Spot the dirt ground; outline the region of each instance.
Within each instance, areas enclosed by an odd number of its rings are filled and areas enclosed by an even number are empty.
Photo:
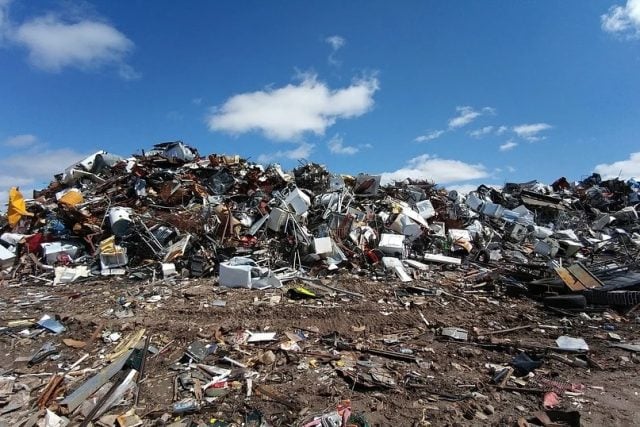
[[[640,359],[627,350],[610,347],[613,332],[629,343],[639,338],[636,315],[625,317],[613,311],[566,317],[547,311],[533,299],[508,297],[482,286],[471,287],[462,272],[432,271],[428,279],[410,284],[445,291],[435,296],[400,291],[404,284],[391,280],[372,280],[348,274],[323,279],[324,283],[362,296],[325,293],[318,299],[290,299],[287,293],[292,283],[278,290],[221,289],[213,279],[184,279],[170,283],[111,279],[71,283],[54,287],[35,281],[18,284],[5,283],[0,290],[1,327],[16,319],[38,319],[45,314],[58,316],[68,330],[56,335],[46,332],[32,338],[21,337],[19,328],[6,328],[0,336],[0,363],[3,372],[29,384],[32,406],[53,374],[89,353],[78,369],[104,366],[104,358],[118,343],[105,343],[100,336],[85,348],[73,348],[62,343],[67,338],[89,342],[96,329],[122,333],[122,339],[144,327],[153,349],[165,351],[148,356],[135,412],[150,425],[171,413],[174,398],[175,364],[194,340],[218,344],[218,350],[204,359],[205,364],[235,368],[226,394],[189,416],[192,421],[208,423],[213,418],[240,425],[251,411],[258,409],[272,426],[301,425],[313,416],[334,410],[341,400],[350,399],[353,413],[362,414],[371,426],[394,426],[517,425],[519,417],[530,419],[535,411],[543,411],[543,395],[536,390],[551,390],[549,380],[553,380],[560,399],[558,410],[580,412],[582,426],[640,426],[638,367]],[[501,390],[493,383],[490,364],[507,365],[522,347],[531,355],[542,352],[531,348],[554,347],[557,336],[583,337],[590,346],[588,367],[571,366],[549,356],[529,377],[510,379]],[[29,366],[19,359],[32,355],[48,340],[58,345],[59,358]],[[276,341],[233,346],[233,339],[242,331],[276,331]],[[469,331],[468,342],[448,340],[440,335],[440,328],[455,326]],[[0,415],[0,422],[22,425],[27,414],[38,411],[32,407]],[[378,373],[353,383],[349,366],[372,367]],[[298,342],[299,351],[281,349],[290,332],[305,338]],[[416,359],[407,361],[370,353],[368,349],[393,351]],[[91,374],[63,382],[68,394]],[[231,366],[220,360],[226,355],[250,367],[246,370]],[[253,371],[251,397],[247,397],[245,371]],[[122,414],[134,404],[130,400],[126,405],[113,408],[110,414]],[[490,342],[514,345],[497,349],[482,345]],[[131,317],[116,317],[126,305],[131,309]],[[347,345],[335,347],[337,336]],[[176,416],[166,416],[164,422],[175,422]],[[269,349],[276,358],[263,357]],[[511,332],[503,330],[522,327]]]

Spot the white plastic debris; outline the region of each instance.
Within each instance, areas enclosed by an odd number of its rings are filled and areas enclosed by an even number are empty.
[[[589,347],[585,340],[581,338],[576,338],[568,336],[559,336],[556,341],[558,348],[565,350],[579,350],[588,351]]]

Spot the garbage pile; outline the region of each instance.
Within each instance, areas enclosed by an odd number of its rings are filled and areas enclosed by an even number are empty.
[[[562,177],[549,186],[538,182],[509,183],[498,189],[482,185],[465,196],[425,180],[382,183],[380,174],[339,175],[316,163],[302,163],[288,173],[275,163],[266,167],[234,155],[200,155],[196,149],[180,141],[156,144],[151,150],[125,159],[102,150],[65,169],[45,188],[26,200],[17,188],[11,188],[6,215],[0,219],[0,265],[3,285],[12,286],[29,283],[50,286],[126,280],[152,286],[154,295],[120,299],[111,315],[121,319],[133,318],[132,308],[158,303],[190,280],[212,280],[224,293],[247,288],[266,293],[266,306],[274,306],[283,300],[318,303],[323,296],[350,301],[368,299],[367,293],[335,284],[343,279],[371,281],[393,285],[393,301],[402,309],[415,309],[416,298],[454,301],[460,310],[476,305],[467,298],[485,292],[483,303],[496,304],[496,299],[526,296],[541,303],[553,315],[567,316],[618,309],[630,313],[640,305],[640,223],[638,216],[640,181],[603,180],[596,173],[577,183]],[[316,369],[328,378],[338,374],[351,388],[392,390],[400,386],[459,401],[478,398],[478,392],[461,395],[435,390],[416,369],[425,367],[423,357],[397,336],[381,339],[387,347],[316,329],[289,328],[285,331],[239,330],[219,329],[189,344],[171,367],[174,374],[172,407],[164,409],[163,423],[178,415],[203,412],[230,394],[263,395],[290,412],[279,420],[305,420],[299,425],[368,425],[364,414],[353,411],[350,399],[339,398],[334,410],[312,416],[301,411],[304,405],[265,383],[267,367],[290,362],[292,352],[309,357],[296,363],[300,370]],[[52,374],[37,402],[47,425],[65,425],[71,419],[87,424],[99,419],[103,425],[137,426],[144,421],[135,411],[147,359],[159,358],[173,347],[171,340],[158,340],[141,328],[125,335],[96,326],[96,331],[86,342],[65,338],[66,347],[86,350],[100,337],[113,348],[82,375],[82,383],[62,386],[90,354],[64,365],[64,373]],[[433,325],[419,309],[415,327],[419,337],[428,331],[447,343],[472,343],[484,349],[521,350],[508,364],[489,363],[486,381],[503,390],[520,388],[542,392],[545,409],[557,406],[553,400],[580,387],[564,388],[541,377],[528,383],[512,377],[519,372],[526,376],[541,366],[540,347],[490,341],[486,334],[452,325]],[[10,321],[1,331],[3,336],[36,339],[66,331],[61,319],[45,315],[40,319]],[[601,366],[584,354],[590,350],[584,340],[560,334],[554,350],[579,356],[561,363],[591,368]],[[44,340],[40,349],[23,359],[32,367],[60,356],[57,344]],[[247,410],[243,419],[246,425],[269,425],[270,420],[258,410]],[[465,407],[480,421],[494,413],[492,405]],[[0,379],[5,396],[12,395],[16,380],[7,369]],[[29,394],[20,389],[20,402],[9,412],[0,400],[0,415],[29,406]],[[125,398],[132,410],[108,418],[108,410]],[[454,290],[440,285],[456,275],[460,287]],[[478,350],[467,348],[456,354],[471,358]],[[640,349],[636,344],[617,343],[633,353]],[[531,324],[497,332],[535,329]],[[19,307],[28,307],[32,302],[15,299]],[[215,300],[210,305],[224,307],[227,301]]]
[[[594,288],[574,276],[580,272],[568,273],[561,264],[594,263],[598,257],[597,274],[626,266],[635,259],[640,242],[637,208],[640,182],[615,180],[603,181],[597,174],[572,185],[563,177],[549,186],[534,181],[520,184],[506,184],[501,191],[484,185],[465,196],[444,190],[429,182],[408,180],[382,186],[380,175],[361,174],[355,177],[333,174],[320,164],[303,164],[287,175],[276,163],[266,168],[236,156],[214,155],[201,158],[196,149],[178,141],[158,144],[146,153],[125,159],[100,151],[69,167],[27,203],[17,189],[11,189],[5,232],[1,236],[2,266],[9,269],[11,277],[51,271],[57,284],[98,276],[161,277],[217,277],[221,286],[254,288],[279,287],[292,277],[325,275],[339,269],[364,275],[392,273],[405,283],[419,277],[429,264],[460,265],[468,260],[489,264],[507,261],[512,271],[505,274],[512,278],[519,266],[531,272],[553,268],[573,291]]]

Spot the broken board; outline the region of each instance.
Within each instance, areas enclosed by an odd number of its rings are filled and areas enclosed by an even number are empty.
[[[580,292],[588,289],[597,288],[603,286],[602,282],[589,271],[585,266],[580,263],[576,263],[566,268],[559,266],[555,267],[555,270],[558,275],[569,288],[570,289],[575,292]]]

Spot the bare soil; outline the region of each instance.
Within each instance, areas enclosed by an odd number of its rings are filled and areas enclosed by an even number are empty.
[[[0,364],[5,373],[19,376],[17,380],[28,382],[33,404],[51,377],[44,375],[35,377],[24,374],[56,373],[88,352],[89,356],[78,368],[103,367],[104,358],[117,344],[98,339],[84,350],[63,345],[65,337],[88,342],[100,323],[106,331],[121,332],[123,338],[144,327],[154,348],[167,351],[147,358],[145,379],[141,382],[136,413],[149,425],[157,422],[163,414],[170,414],[174,397],[174,380],[179,371],[172,369],[192,341],[218,342],[218,351],[208,356],[204,363],[221,366],[224,354],[256,371],[250,398],[242,372],[227,394],[190,416],[193,421],[207,422],[214,418],[241,425],[246,414],[255,409],[262,412],[265,420],[275,426],[298,425],[315,415],[334,410],[341,400],[350,399],[353,413],[361,413],[371,426],[398,426],[517,425],[518,419],[544,410],[542,394],[497,389],[488,364],[508,364],[519,351],[527,346],[554,347],[557,336],[583,337],[589,345],[590,367],[576,367],[548,357],[523,387],[532,388],[538,378],[585,386],[580,393],[560,393],[559,410],[579,410],[583,426],[640,426],[638,359],[626,350],[609,347],[612,339],[602,325],[613,324],[614,332],[630,343],[639,338],[635,315],[625,317],[612,311],[565,318],[544,310],[540,304],[529,298],[513,298],[488,292],[468,293],[461,272],[436,272],[418,286],[434,286],[447,292],[438,296],[397,295],[400,283],[384,280],[376,281],[346,274],[325,279],[325,283],[365,296],[362,298],[326,294],[317,299],[291,300],[286,293],[288,286],[280,290],[227,289],[218,287],[215,280],[197,279],[150,283],[115,279],[81,282],[53,287],[38,283],[4,284],[0,291],[2,326],[15,319],[38,319],[44,314],[57,315],[68,330],[57,335],[46,332],[34,338],[21,338],[17,332],[0,334]],[[355,383],[340,373],[357,361],[385,373],[377,384]],[[53,341],[61,352],[57,360],[47,360],[30,367],[15,359],[33,354],[47,341]],[[233,346],[234,335],[241,331],[277,331],[277,341]],[[439,335],[439,327],[461,327],[469,331],[469,342],[448,341]],[[305,335],[298,351],[283,351],[279,345],[287,339],[284,333],[298,331]],[[408,353],[417,361],[404,361],[368,353],[366,348]],[[338,349],[321,338],[334,333],[350,347]],[[489,349],[476,344],[492,342],[513,343],[513,350]],[[16,411],[0,417],[5,422],[17,423],[24,419],[24,412]],[[134,317],[117,318],[114,313],[129,301]],[[89,377],[90,373],[74,382],[64,380],[67,394]],[[270,349],[276,360],[265,365],[259,359]],[[131,407],[132,402],[109,411],[119,415]],[[529,325],[531,327],[497,334],[490,333]],[[223,307],[213,305],[214,300],[227,301]],[[506,385],[514,388],[522,386],[509,381]]]

